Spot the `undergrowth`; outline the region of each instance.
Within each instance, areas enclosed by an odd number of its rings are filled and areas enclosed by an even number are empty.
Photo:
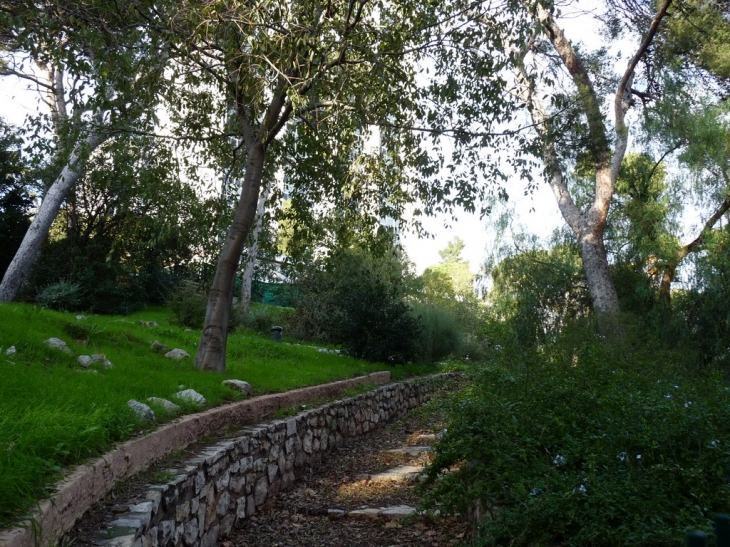
[[[474,545],[586,546],[647,545],[683,545],[689,529],[710,530],[714,513],[730,511],[730,384],[724,370],[691,368],[683,364],[684,356],[642,336],[626,336],[622,341],[606,342],[585,329],[576,336],[566,335],[533,351],[507,347],[494,349],[489,363],[472,369],[468,386],[450,399],[447,433],[438,446],[428,477],[436,483],[426,503],[443,511],[474,515],[483,524]]]

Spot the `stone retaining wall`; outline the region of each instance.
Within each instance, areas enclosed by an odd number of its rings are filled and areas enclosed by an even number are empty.
[[[390,373],[386,371],[340,381],[260,396],[213,408],[194,414],[187,415],[163,426],[149,434],[123,443],[110,452],[85,464],[80,465],[66,473],[65,478],[58,484],[52,500],[42,500],[32,515],[32,519],[15,528],[0,531],[0,547],[48,547],[57,544],[60,537],[71,529],[79,518],[110,491],[118,481],[123,480],[150,466],[163,457],[188,446],[203,437],[227,427],[258,423],[266,416],[280,409],[295,406],[321,398],[337,396],[349,389],[364,385],[383,384],[390,382]]]
[[[242,430],[240,436],[208,447],[196,457],[185,462],[172,481],[163,485],[152,485],[146,494],[146,501],[130,506],[128,513],[117,516],[96,539],[96,544],[105,547],[214,547],[219,537],[228,535],[234,526],[256,512],[281,490],[287,488],[310,467],[319,464],[326,452],[343,445],[348,437],[364,434],[402,416],[408,411],[424,403],[444,380],[444,376],[432,376],[384,386],[367,393],[321,406],[289,418],[274,421]]]

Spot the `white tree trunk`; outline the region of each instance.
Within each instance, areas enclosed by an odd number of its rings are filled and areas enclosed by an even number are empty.
[[[0,284],[0,302],[10,302],[15,298],[37,256],[43,241],[47,238],[50,228],[71,188],[83,174],[86,162],[89,156],[107,138],[98,133],[92,132],[84,139],[76,144],[60,174],[50,187],[43,199],[40,207],[22,241]]]
[[[239,305],[239,314],[242,321],[247,320],[249,313],[251,301],[253,276],[257,260],[259,245],[260,234],[263,227],[263,218],[265,209],[265,205],[270,193],[271,185],[267,185],[261,194],[258,201],[256,215],[256,222],[252,234],[252,243],[243,274],[242,279],[241,297]]]

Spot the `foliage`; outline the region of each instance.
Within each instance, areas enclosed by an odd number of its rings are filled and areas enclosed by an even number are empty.
[[[418,360],[429,363],[437,362],[451,355],[462,347],[461,340],[462,336],[455,319],[450,311],[446,308],[431,304],[432,305],[414,304],[412,314],[417,317],[422,327],[418,340]]]
[[[558,333],[572,320],[586,316],[590,310],[589,297],[580,258],[575,244],[565,243],[556,246],[549,250],[533,249],[504,259],[490,271],[493,283],[488,299],[491,305],[490,312],[494,320],[507,322],[518,343],[535,344],[544,341]]]
[[[166,299],[166,305],[172,312],[171,323],[181,326],[197,329],[202,328],[204,318],[207,304],[207,298],[205,292],[196,283],[183,281],[174,289],[169,292]]]
[[[0,119],[0,241],[4,242],[0,250],[0,280],[10,263],[30,223],[30,210],[32,202],[28,189],[23,180],[25,169],[23,164],[20,150],[21,140],[16,129],[10,126]]]
[[[40,290],[35,299],[36,303],[46,308],[62,311],[71,311],[78,310],[82,300],[81,295],[81,286],[75,283],[62,280],[49,285]]]
[[[64,280],[77,284],[81,287],[81,299],[76,308],[102,313],[131,313],[148,303],[159,304],[180,278],[201,276],[202,264],[192,259],[211,244],[207,229],[214,221],[209,203],[198,198],[190,186],[180,181],[179,172],[171,150],[147,138],[129,137],[106,143],[89,161],[85,175],[77,184],[53,227],[51,238],[31,270],[21,296],[31,301],[45,286]]]
[[[110,449],[114,443],[130,438],[141,426],[127,407],[128,399],[143,401],[152,396],[170,398],[182,385],[202,393],[212,406],[239,399],[241,395],[221,384],[221,379],[244,378],[251,383],[256,394],[287,390],[367,374],[378,370],[377,366],[346,357],[274,342],[263,336],[239,332],[229,335],[229,366],[226,375],[210,375],[195,370],[189,362],[174,362],[149,349],[152,340],[193,353],[197,342],[197,334],[168,323],[169,309],[151,309],[124,318],[88,315],[85,319],[28,305],[15,303],[0,305],[0,409],[0,518],[0,527],[5,528],[25,514],[40,498],[49,497],[53,482],[61,478],[60,471]],[[115,366],[110,369],[98,367],[95,374],[82,370],[76,362],[76,355],[83,354],[104,354]],[[73,355],[48,348],[42,341],[51,337],[60,337],[68,343]],[[426,371],[404,367],[393,371],[394,378]],[[13,356],[5,356],[5,350],[12,345],[17,349]],[[155,410],[161,423],[171,418]],[[185,406],[185,412],[197,411],[193,406]],[[159,326],[145,326],[153,320]]]
[[[412,316],[409,305],[404,301],[405,291],[404,275],[406,271],[396,250],[392,249],[384,256],[378,257],[360,246],[335,250],[324,259],[311,265],[297,281],[296,312],[295,317],[299,325],[299,331],[305,338],[342,344],[350,354],[369,360],[391,363],[404,363],[415,359],[417,351],[417,340],[421,327],[417,319]]]
[[[589,328],[572,329],[537,351],[511,346],[493,352],[492,362],[472,369],[469,386],[451,399],[447,434],[436,447],[436,456],[427,473],[431,482],[438,478],[427,504],[438,505],[441,511],[481,515],[482,527],[476,545],[563,545],[567,546],[682,545],[688,529],[709,529],[714,513],[727,511],[730,469],[730,396],[725,375],[712,368],[701,371],[685,366],[683,352],[670,352],[638,330],[618,346],[595,337]]]

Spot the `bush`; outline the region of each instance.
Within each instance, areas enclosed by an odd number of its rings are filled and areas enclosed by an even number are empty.
[[[404,300],[404,286],[402,266],[397,255],[376,258],[363,249],[353,248],[339,250],[328,258],[312,265],[300,277],[297,283],[294,324],[297,330],[304,338],[321,342],[341,344],[349,354],[362,359],[398,364],[412,361],[418,357],[418,337],[422,327],[418,320],[412,315],[410,307]]]
[[[196,329],[201,329],[204,323],[207,305],[207,296],[196,283],[187,281],[179,284],[178,287],[170,292],[166,300],[166,305],[172,310],[172,317],[171,322],[178,325]]]
[[[418,351],[420,360],[427,362],[434,362],[445,358],[461,348],[461,336],[452,313],[442,307],[434,305],[414,305],[413,314],[417,317],[422,327],[418,340]]]
[[[80,285],[66,281],[59,281],[48,285],[41,289],[36,296],[35,300],[41,307],[62,311],[71,311],[78,310],[82,300]]]
[[[730,396],[724,376],[715,370],[688,369],[678,364],[682,357],[646,340],[627,340],[619,346],[600,341],[587,329],[582,329],[528,354],[508,347],[494,353],[493,363],[473,369],[470,386],[451,399],[448,432],[437,447],[435,459],[427,474],[432,482],[440,476],[427,501],[444,512],[481,513],[484,518],[476,545],[563,545],[568,546],[681,545],[689,529],[710,529],[713,514],[730,509]],[[582,344],[565,344],[566,339],[583,339]],[[442,475],[448,468],[456,471]]]

